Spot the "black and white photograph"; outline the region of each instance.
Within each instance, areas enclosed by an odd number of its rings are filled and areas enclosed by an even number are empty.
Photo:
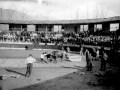
[[[0,90],[120,90],[119,82],[120,80],[120,18],[120,0],[0,0]]]

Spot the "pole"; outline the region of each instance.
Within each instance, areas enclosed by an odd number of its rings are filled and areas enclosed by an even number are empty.
[[[46,28],[46,36],[44,37],[47,37],[47,25]]]

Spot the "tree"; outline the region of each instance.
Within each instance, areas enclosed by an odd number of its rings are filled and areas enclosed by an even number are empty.
[[[89,17],[88,6],[87,7],[87,20]]]
[[[49,14],[53,11],[51,10],[49,10],[46,14],[45,17],[46,15],[46,20],[50,19],[49,18]]]
[[[21,20],[23,21],[26,15],[27,11],[25,8],[20,9],[23,11],[20,13]]]
[[[95,11],[95,16],[96,20],[98,18],[105,18],[107,16],[108,12],[107,8],[101,3],[99,3],[98,5],[97,3],[94,13]]]
[[[81,1],[79,4],[79,8],[77,5],[77,9],[75,6],[75,19],[77,19],[78,20],[80,15],[81,14],[79,14],[81,10],[79,9],[81,9],[80,5],[81,7],[83,3]]]
[[[86,4],[86,19],[87,19],[91,18],[89,16],[89,6],[90,8],[89,4]]]
[[[77,10],[75,14],[75,19],[77,19],[78,21],[79,18],[78,7]]]
[[[0,8],[0,11],[1,21],[3,17],[2,11],[2,8]]]
[[[36,15],[35,20],[36,21],[40,18],[38,17],[40,16]]]
[[[95,9],[95,18],[97,19],[99,16],[99,9],[98,4]]]
[[[8,10],[8,13],[9,17],[8,15],[9,20],[12,20],[13,18],[13,16],[15,12],[15,10],[13,10],[17,7],[13,4],[11,5],[10,6]]]
[[[108,12],[107,8],[104,8],[106,7],[101,4],[100,5],[100,18],[105,18],[107,16]]]

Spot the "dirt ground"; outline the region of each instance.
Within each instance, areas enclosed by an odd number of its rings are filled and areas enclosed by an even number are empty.
[[[16,78],[12,77],[8,77],[4,80],[2,80],[0,81],[1,83],[2,90],[9,90],[17,88],[25,87],[26,86],[30,86],[34,84],[40,83],[45,81],[48,80],[63,76],[73,72],[77,70],[71,69],[57,68],[59,67],[54,68],[50,67],[51,68],[46,67],[48,68],[43,67],[45,68],[38,67],[37,69],[36,66],[33,70],[33,71],[30,77],[25,77],[25,72],[26,68],[12,68],[2,69],[2,70],[1,72],[5,74],[3,75],[9,75],[7,76],[14,75],[18,76],[17,75],[19,76]],[[24,88],[23,90],[25,90]]]
[[[109,86],[97,86],[89,85],[88,82],[95,79],[95,76],[94,76],[97,71],[99,71],[100,66],[100,62],[98,61],[93,61],[93,70],[91,71],[86,71],[85,64],[85,63],[84,61],[78,63],[82,63],[80,64],[70,64],[66,66],[65,67],[65,63],[63,66],[59,66],[59,65],[55,67],[35,67],[34,66],[33,71],[30,77],[24,77],[26,69],[25,67],[21,68],[11,68],[5,67],[7,68],[1,68],[0,70],[0,74],[3,73],[2,75],[6,74],[7,75],[18,75],[18,77],[16,78],[12,77],[8,77],[8,78],[4,80],[0,80],[1,88],[1,90],[116,90],[111,88],[113,87]],[[73,62],[68,62],[71,63]]]
[[[41,83],[36,84],[31,86],[23,87],[24,88],[14,89],[17,90],[115,90],[111,88],[113,87],[107,86],[92,86],[87,84],[89,81],[95,79],[94,74],[99,68],[99,66],[94,66],[94,70],[89,72],[85,70],[87,69],[83,68],[85,67],[81,68],[80,66],[77,66],[75,67],[70,68],[72,67],[63,67],[64,69],[68,68],[75,69],[78,71],[73,72],[63,76],[59,77],[49,80],[45,81]]]
[[[24,62],[24,58],[26,58],[29,53],[31,53],[36,57],[34,58],[39,58],[38,54],[42,52],[40,51],[24,51],[24,54],[22,50],[2,50],[0,53],[2,57],[2,59],[0,59],[0,90],[120,90],[120,89],[116,89],[111,85],[114,83],[118,80],[119,82],[119,76],[120,74],[117,75],[117,77],[113,75],[110,74],[110,71],[108,75],[104,76],[103,73],[105,73],[104,71],[100,72],[99,73],[100,65],[100,61],[93,61],[93,70],[91,71],[86,71],[86,67],[85,69],[86,64],[85,60],[84,60],[77,62],[68,62],[70,61],[58,62],[57,64],[51,63],[47,64],[39,62],[35,63],[33,70],[33,71],[30,77],[25,77],[26,67],[25,63]],[[102,79],[101,76],[107,77],[109,76],[113,76],[112,80],[111,78],[103,80],[102,81],[102,84],[98,84],[97,81]],[[4,76],[4,80],[3,81],[1,76]],[[109,69],[109,65],[107,65],[107,70]],[[114,71],[119,71],[115,69],[114,69]],[[112,82],[112,84],[110,84],[107,83]],[[97,72],[97,77],[96,75]],[[18,53],[15,53],[16,52]]]
[[[81,69],[83,67],[85,67],[85,63],[84,61],[78,62],[69,62],[71,61],[58,62],[57,64],[53,63],[49,63],[49,64],[38,62],[34,64],[34,66],[32,74],[30,77],[25,77],[26,67],[24,63],[23,62],[22,64],[23,60],[20,61],[19,59],[8,60],[2,59],[4,60],[0,60],[3,61],[3,65],[1,64],[2,67],[0,69],[0,76],[5,76],[5,79],[4,80],[0,80],[0,85],[2,89],[3,90],[8,90],[12,89],[17,88],[28,86],[34,84],[41,83],[45,81],[60,77],[62,77],[63,76],[77,71],[77,68],[73,68],[76,66],[81,66],[81,68],[78,69]],[[8,65],[8,64],[11,60],[12,63]],[[5,67],[4,67],[5,65],[7,66]],[[7,63],[7,65],[5,64]],[[18,62],[19,61],[21,62]],[[15,76],[17,77],[14,77]]]

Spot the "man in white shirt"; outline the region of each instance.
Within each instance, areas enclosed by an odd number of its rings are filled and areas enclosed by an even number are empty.
[[[62,61],[65,60],[66,60],[66,56],[68,55],[66,51],[64,50],[63,49],[62,54],[63,54]]]
[[[37,61],[31,56],[33,55],[29,54],[29,56],[25,61],[26,65],[27,63],[26,75],[25,74],[26,78],[28,76],[29,77],[30,76],[32,71],[33,63]]]
[[[96,60],[99,60],[100,55],[99,54],[99,50],[97,48],[96,55]]]
[[[40,59],[43,60],[44,58],[44,53],[43,53],[40,55]]]
[[[70,56],[69,53],[66,53],[66,59],[69,60],[70,60]]]
[[[47,58],[45,58],[47,54],[48,53],[44,52],[40,55],[40,59],[46,63],[48,63]]]

